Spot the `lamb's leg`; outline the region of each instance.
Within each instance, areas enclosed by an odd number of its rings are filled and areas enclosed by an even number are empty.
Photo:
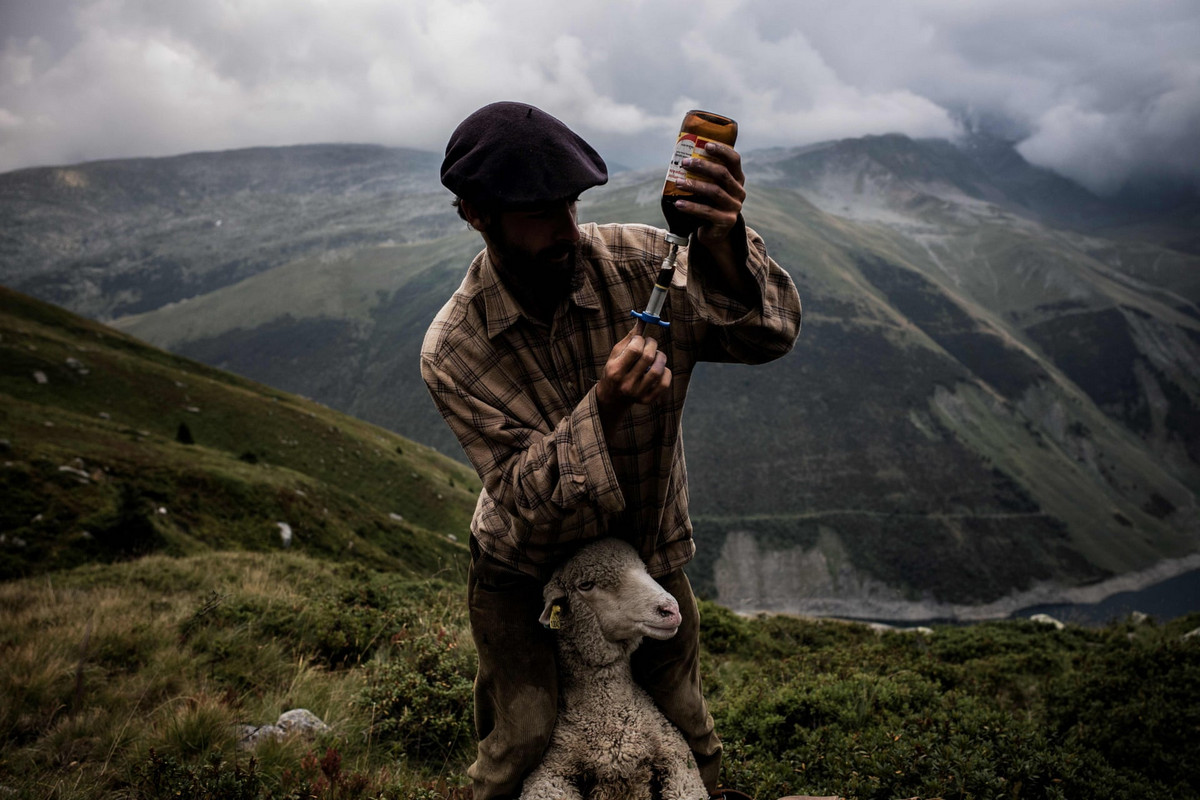
[[[533,770],[524,782],[520,800],[582,800],[582,796],[576,786],[564,776],[549,769],[543,764]]]
[[[627,780],[613,781],[603,781],[596,786],[589,796],[589,800],[652,800],[651,787],[651,775],[648,769],[645,776],[635,776]]]
[[[663,719],[663,724],[669,727],[668,742],[663,746],[664,753],[657,762],[665,767],[662,782],[662,800],[706,800],[709,796],[701,778],[694,756],[678,732]]]
[[[662,794],[663,800],[706,800],[709,796],[696,768],[693,760],[690,767],[686,764],[673,765],[667,771],[664,777]]]

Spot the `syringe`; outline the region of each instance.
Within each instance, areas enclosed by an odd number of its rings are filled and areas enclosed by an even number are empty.
[[[688,238],[667,232],[666,237],[670,245],[669,250],[661,266],[649,299],[644,311],[631,310],[631,315],[644,323],[666,327],[670,325],[669,321],[662,320],[660,316],[672,281],[679,247],[688,244]]]

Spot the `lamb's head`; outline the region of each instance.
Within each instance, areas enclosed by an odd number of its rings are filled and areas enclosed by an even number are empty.
[[[609,661],[632,652],[645,636],[657,639],[668,639],[675,635],[682,621],[678,604],[648,573],[637,551],[628,543],[614,539],[604,539],[586,546],[556,570],[544,589],[545,606],[541,618],[542,624],[550,626],[556,613],[563,638],[578,639],[581,635],[600,640],[589,644],[588,660],[593,663],[598,659]],[[593,635],[588,631],[598,631],[599,637]]]

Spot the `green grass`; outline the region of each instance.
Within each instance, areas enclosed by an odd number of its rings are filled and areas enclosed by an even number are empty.
[[[279,522],[291,526],[294,550],[421,574],[443,568],[461,571],[466,549],[447,537],[464,538],[480,485],[471,470],[397,435],[313,403],[152,348],[107,328],[0,288],[0,492],[5,500],[0,505],[0,578],[21,576],[101,560],[115,560],[160,551],[182,556],[212,549],[276,550],[282,546]]]
[[[1121,623],[1097,631],[1071,626],[1062,631],[1028,622],[997,622],[962,628],[938,628],[929,634],[889,632],[879,635],[862,626],[775,618],[746,621],[710,606],[706,625],[708,692],[727,750],[726,781],[762,798],[791,794],[835,794],[855,798],[952,797],[1122,798],[1126,797],[1200,797],[1198,728],[1200,715],[1200,637],[1181,638],[1200,623],[1200,614],[1164,626]]]
[[[463,587],[457,580],[418,578],[290,553],[239,552],[176,557],[153,555],[120,563],[90,565],[0,584],[0,783],[7,796],[41,798],[230,797],[465,797],[464,772],[471,754],[470,687],[476,661],[466,622]],[[930,634],[877,632],[858,624],[776,617],[745,619],[706,601],[702,606],[703,670],[710,704],[726,746],[725,782],[761,797],[814,793],[859,798],[929,797],[1172,798],[1200,796],[1194,765],[1200,753],[1200,637],[1181,638],[1200,624],[1200,614],[1164,625],[1123,622],[1100,630],[1009,622],[937,628]],[[290,739],[249,752],[238,749],[238,725],[265,725],[290,708],[309,708],[332,728],[314,740]]]
[[[446,259],[463,266],[481,249],[476,237],[450,237],[428,242],[355,248],[343,253],[325,253],[300,259],[233,284],[171,306],[168,314],[154,311],[117,320],[115,325],[141,339],[174,348],[182,343],[214,337],[243,327],[251,319],[255,327],[281,318],[350,320],[358,324],[370,324],[372,311],[396,291],[403,291],[416,274]],[[347,280],[351,263],[354,280]]]
[[[238,725],[267,725],[289,708],[307,707],[332,727],[319,741],[289,741],[260,748],[255,754],[260,796],[268,796],[301,770],[305,754],[336,748],[346,773],[369,773],[374,789],[432,783],[451,775],[448,759],[464,752],[467,728],[466,695],[459,697],[457,741],[432,756],[429,745],[418,748],[387,727],[399,710],[381,705],[373,691],[385,666],[412,664],[411,679],[422,680],[441,653],[409,655],[432,640],[451,653],[463,637],[459,585],[434,578],[420,580],[292,554],[214,553],[183,558],[158,555],[120,564],[90,566],[0,585],[3,667],[0,671],[0,785],[26,797],[135,797],[148,771],[169,771],[164,758],[181,769],[198,769],[216,753],[225,770],[248,765],[249,755],[237,749]]]

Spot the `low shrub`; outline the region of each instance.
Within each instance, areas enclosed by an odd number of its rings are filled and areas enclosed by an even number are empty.
[[[1053,630],[1022,621],[938,629],[931,635],[889,633],[854,642],[843,638],[817,639],[783,659],[744,661],[734,671],[725,663],[710,704],[726,747],[725,783],[759,796],[810,794],[882,799],[899,797],[1150,798],[1196,797],[1200,748],[1200,642],[1154,626]],[[818,630],[819,623],[798,621],[800,629]]]
[[[1167,636],[1150,641],[1112,639],[1099,649],[1079,656],[1073,669],[1054,680],[1046,702],[1049,729],[1078,748],[1088,748],[1104,758],[1116,771],[1154,778],[1175,797],[1200,796],[1200,643]]]
[[[263,786],[253,758],[245,764],[227,762],[218,752],[211,753],[205,763],[197,768],[173,757],[151,750],[148,759],[137,770],[135,781],[136,797],[140,800],[176,800],[181,797],[196,800],[258,800]]]
[[[462,647],[454,635],[442,629],[435,632],[406,630],[392,638],[391,646],[366,665],[367,683],[359,699],[359,704],[371,711],[371,735],[393,753],[420,761],[442,763],[463,753],[474,740],[472,716],[472,687],[477,661],[473,648]]]

